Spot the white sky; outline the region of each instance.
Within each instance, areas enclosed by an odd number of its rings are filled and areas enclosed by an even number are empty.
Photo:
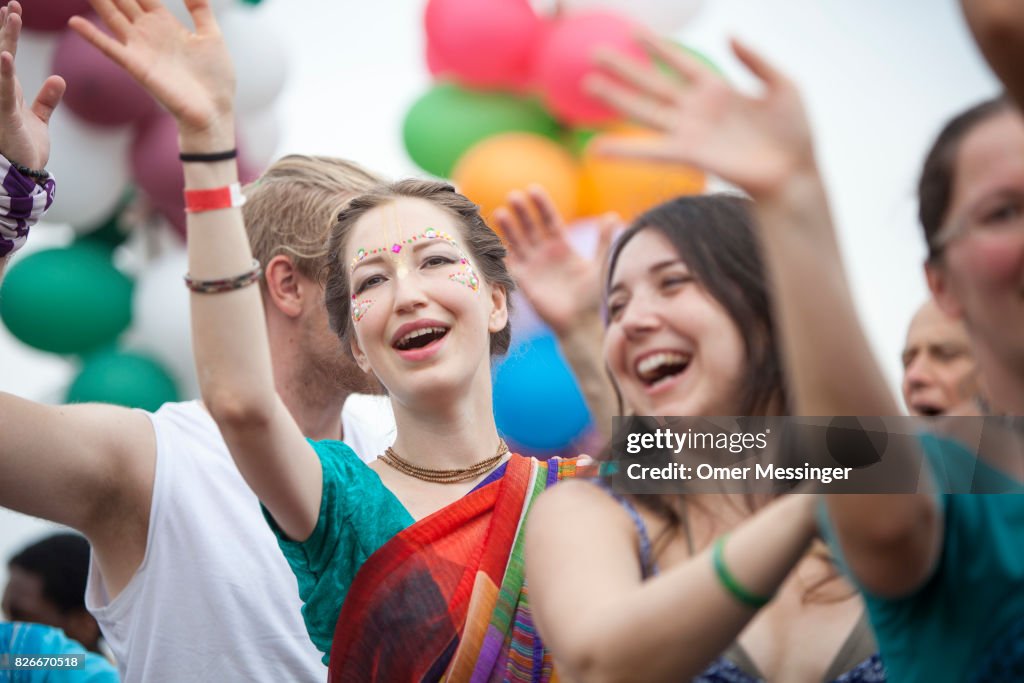
[[[899,356],[909,316],[926,295],[920,266],[924,252],[915,217],[914,189],[923,155],[942,123],[957,111],[997,91],[997,85],[972,45],[955,0],[705,0],[702,12],[675,37],[711,56],[735,82],[750,84],[735,60],[727,52],[725,36],[738,35],[754,45],[801,84],[815,126],[819,159],[831,191],[832,203],[858,307],[876,352],[895,392],[900,378]],[[265,14],[288,52],[289,76],[278,109],[282,126],[279,153],[300,152],[347,156],[391,177],[421,174],[404,153],[399,129],[406,109],[430,84],[423,54],[422,12],[426,0],[387,0],[383,2],[339,2],[335,0],[266,0],[258,11]],[[38,400],[57,401],[74,371],[67,362],[22,347],[0,327],[0,389]],[[43,527],[22,517],[0,511],[0,581],[5,573],[5,557]],[[66,232],[39,230],[30,239],[35,247],[67,239]]]

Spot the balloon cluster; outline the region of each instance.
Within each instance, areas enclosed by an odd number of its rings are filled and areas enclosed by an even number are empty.
[[[572,241],[593,243],[593,221],[579,220],[615,211],[626,221],[670,197],[703,192],[706,177],[692,168],[609,159],[595,153],[594,138],[652,135],[615,118],[615,114],[585,92],[584,81],[595,70],[594,53],[600,49],[620,50],[645,63],[650,59],[635,39],[640,26],[664,33],[680,29],[698,9],[699,0],[562,0],[551,17],[537,13],[529,0],[428,0],[425,16],[426,61],[437,82],[408,109],[403,132],[406,150],[414,162],[430,174],[450,179],[490,217],[511,192],[537,183],[545,188],[565,220],[577,223],[570,233]],[[495,411],[499,428],[518,449],[534,452],[563,451],[577,446],[591,424],[579,389],[559,353],[554,339],[520,299],[513,326],[518,342],[495,372]]]
[[[649,133],[628,126],[585,91],[584,81],[596,68],[593,61],[597,49],[622,51],[643,62],[649,59],[634,37],[640,24],[664,32],[680,28],[695,12],[699,0],[568,0],[553,17],[539,15],[527,0],[428,0],[425,17],[427,63],[437,82],[414,103],[406,115],[403,134],[408,154],[424,171],[453,180],[460,190],[480,205],[486,217],[502,204],[508,192],[535,183],[544,186],[567,221],[614,211],[627,220],[653,205],[673,196],[703,192],[705,177],[694,169],[608,159],[594,153],[589,142],[597,136],[641,136]]]
[[[27,4],[17,58],[17,72],[25,93],[34,93],[51,72],[63,76],[68,85],[64,100],[50,121],[52,155],[47,168],[58,180],[57,198],[46,217],[47,222],[71,225],[77,238],[70,246],[37,251],[14,261],[2,286],[0,317],[12,334],[25,344],[47,352],[78,356],[83,366],[68,390],[66,400],[109,402],[154,409],[165,401],[198,394],[190,350],[187,294],[179,279],[185,270],[183,182],[175,123],[135,81],[65,25],[72,15],[86,16],[102,27],[86,0],[48,0]],[[287,53],[275,29],[254,6],[260,0],[211,0],[237,68],[240,160],[244,179],[253,177],[272,160],[279,137],[275,104],[286,78]],[[164,244],[158,255],[137,264],[138,278],[134,280],[114,265],[114,250],[144,224],[160,234],[147,234],[146,245]],[[166,7],[188,26],[192,24],[183,0],[165,0]]]

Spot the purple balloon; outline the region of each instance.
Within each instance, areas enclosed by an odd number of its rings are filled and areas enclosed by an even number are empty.
[[[131,168],[134,181],[146,194],[152,203],[178,229],[183,233],[184,225],[184,181],[181,163],[178,157],[179,153],[177,127],[173,118],[167,114],[161,113],[144,121],[138,128],[131,147]]]
[[[186,238],[184,200],[184,179],[179,154],[177,124],[169,114],[161,113],[143,122],[137,130],[131,149],[131,165],[133,181],[145,192],[151,203],[183,239]],[[240,182],[246,183],[256,179],[259,173],[246,157],[244,149],[239,148],[238,162]]]
[[[63,100],[68,109],[87,122],[103,126],[118,126],[141,121],[155,110],[156,104],[146,91],[127,73],[76,33],[68,30],[59,39],[53,61],[53,71],[67,80],[67,89]],[[96,16],[87,17],[99,27],[103,24]]]
[[[90,11],[88,0],[38,0],[27,2],[22,1],[23,9],[22,19],[24,28],[36,31],[54,32],[64,30],[70,17],[76,15],[84,15]],[[5,1],[1,3],[5,7],[9,2]]]

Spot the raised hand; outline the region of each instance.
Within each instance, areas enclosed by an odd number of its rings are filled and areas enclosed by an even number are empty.
[[[620,224],[616,216],[611,215],[601,218],[597,255],[593,261],[584,257],[568,243],[564,224],[548,194],[540,186],[533,186],[525,192],[511,192],[507,199],[508,208],[498,209],[494,215],[495,222],[506,238],[509,248],[508,265],[521,290],[540,317],[558,335],[566,334],[585,314],[599,312],[601,303],[601,272],[613,232]]]
[[[8,5],[0,9],[0,151],[8,160],[35,170],[43,170],[49,158],[50,146],[48,123],[65,90],[65,81],[57,76],[51,76],[45,81],[31,106],[26,104],[21,86],[15,73],[15,58],[22,25],[20,3],[13,0]]]
[[[585,85],[593,95],[621,113],[664,134],[652,140],[618,140],[605,142],[599,149],[608,155],[696,165],[746,190],[754,197],[772,192],[793,173],[815,168],[809,125],[796,86],[754,52],[736,41],[731,44],[736,55],[763,83],[763,93],[757,98],[740,93],[707,67],[666,40],[648,34],[641,37],[645,47],[671,71],[671,76],[652,65],[643,65],[619,53],[602,52],[597,63],[610,74],[593,74]]]
[[[112,33],[113,38],[82,17],[72,17],[69,26],[128,72],[176,118],[183,138],[198,134],[233,139],[233,107],[235,80],[233,65],[208,0],[184,0],[196,27],[195,32],[188,30],[157,0],[89,0],[92,6]]]

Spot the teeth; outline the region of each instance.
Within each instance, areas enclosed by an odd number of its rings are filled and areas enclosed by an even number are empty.
[[[663,366],[667,365],[672,366],[685,365],[688,360],[683,354],[675,352],[661,352],[646,357],[636,364],[636,372],[642,377],[646,377]]]
[[[437,327],[428,327],[426,328],[421,328],[408,333],[398,340],[396,346],[402,346],[407,344],[418,337],[430,334],[442,334],[446,332],[445,328]]]

